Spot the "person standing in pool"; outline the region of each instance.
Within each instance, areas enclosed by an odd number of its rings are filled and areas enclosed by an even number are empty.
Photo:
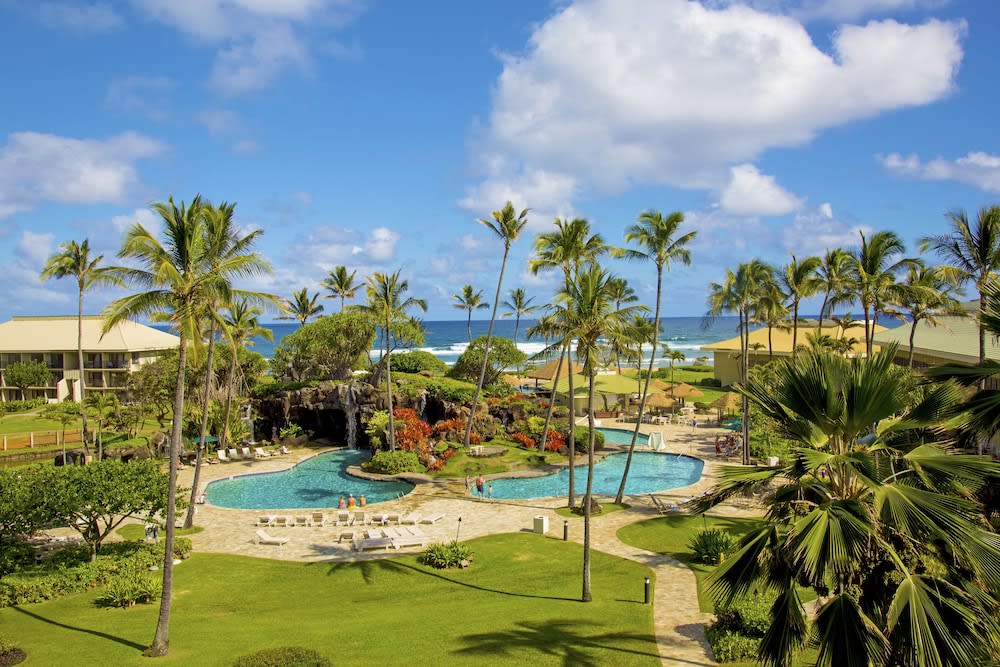
[[[493,502],[493,487],[491,482],[488,486],[488,498],[489,502]]]
[[[485,478],[481,474],[476,477],[475,483],[477,492],[480,499],[484,499]]]
[[[341,495],[339,498],[338,505],[338,509],[346,509],[346,502],[344,496]]]
[[[356,506],[356,500],[353,494],[349,494],[348,501],[348,508],[353,510]]]

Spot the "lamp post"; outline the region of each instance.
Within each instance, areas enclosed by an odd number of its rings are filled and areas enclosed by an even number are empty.
[[[458,516],[458,521],[456,535],[455,541],[457,542],[459,539],[460,532],[462,523],[462,518]]]
[[[650,604],[650,579],[648,576],[644,578],[644,604]]]

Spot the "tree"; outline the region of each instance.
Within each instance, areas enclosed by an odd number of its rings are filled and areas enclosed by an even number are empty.
[[[309,318],[323,312],[324,308],[321,304],[316,304],[320,296],[318,292],[309,298],[307,288],[303,287],[301,290],[292,292],[291,299],[285,300],[284,307],[284,314],[279,316],[278,319],[287,320],[298,320],[301,326],[304,326]]]
[[[4,550],[7,543],[30,535],[49,524],[51,518],[44,503],[39,502],[39,492],[41,488],[35,481],[41,466],[37,466],[23,466],[7,469],[0,469],[0,550]],[[1,577],[4,570],[0,570]]]
[[[786,294],[775,284],[771,289],[761,294],[755,306],[752,321],[766,326],[768,338],[768,362],[773,361],[773,330],[777,328],[786,332],[789,328],[787,322],[790,312],[788,307],[785,303]],[[796,352],[793,347],[793,363]],[[763,348],[762,344],[756,343],[750,346],[757,345]],[[792,338],[795,340],[795,333]]]
[[[389,421],[389,442],[390,450],[396,450],[395,427],[393,415],[390,342],[391,333],[395,322],[401,318],[406,318],[406,311],[416,307],[425,312],[427,307],[425,300],[404,296],[408,290],[408,281],[400,279],[401,269],[391,274],[377,272],[367,278],[367,304],[362,308],[374,316],[382,329],[385,342],[385,350],[382,356],[386,371],[386,398]]]
[[[985,312],[983,302],[986,289],[996,281],[1000,266],[1000,205],[981,209],[974,224],[970,222],[965,211],[957,210],[947,215],[952,229],[950,234],[924,237],[919,242],[920,252],[932,250],[952,265],[945,276],[948,280],[959,286],[967,282],[973,282],[979,295],[980,307],[980,322]],[[986,360],[985,329],[981,323],[979,329],[979,362]]]
[[[63,462],[66,463],[66,427],[81,420],[84,411],[79,404],[73,401],[66,401],[59,403],[49,404],[43,407],[40,413],[41,418],[59,421],[62,427],[61,435]]]
[[[204,312],[206,304],[231,298],[230,280],[235,276],[248,277],[256,275],[260,270],[258,258],[239,254],[220,263],[210,253],[212,248],[205,230],[205,205],[199,194],[187,207],[182,201],[178,207],[171,198],[165,203],[154,203],[151,208],[163,219],[163,243],[138,222],[126,231],[119,258],[134,260],[136,267],[117,267],[113,270],[124,282],[146,290],[112,301],[106,312],[104,331],[108,331],[121,321],[163,312],[179,330],[178,362],[174,393],[173,422],[170,441],[169,488],[166,511],[165,552],[163,567],[163,587],[156,630],[152,644],[144,654],[151,656],[165,655],[169,647],[169,623],[172,604],[174,517],[176,509],[176,483],[177,457],[182,436],[187,350],[191,335],[187,324]]]
[[[321,317],[283,338],[276,348],[271,361],[271,371],[273,376],[281,376],[289,367],[295,380],[319,379],[346,380],[350,378],[354,369],[363,368],[375,338],[375,326],[370,314],[349,309],[344,312]]]
[[[258,318],[264,311],[259,307],[252,305],[244,298],[238,298],[227,306],[228,313],[223,317],[223,332],[230,344],[230,363],[226,381],[226,394],[223,421],[223,428],[220,434],[219,449],[225,448],[228,441],[232,399],[238,367],[239,351],[247,346],[254,344],[253,339],[258,336],[268,341],[273,341],[273,331],[260,325]]]
[[[100,266],[103,255],[90,259],[89,239],[84,239],[80,244],[73,240],[60,244],[60,251],[49,258],[41,273],[42,280],[47,280],[54,277],[58,279],[72,277],[76,279],[78,290],[78,316],[77,357],[79,373],[79,401],[85,400],[85,378],[82,337],[84,292],[93,287],[103,285],[121,285],[120,281],[106,268]],[[82,412],[82,434],[84,449],[89,454],[88,440],[87,415]]]
[[[634,290],[628,283],[626,279],[618,277],[613,280],[610,287],[611,297],[616,309],[620,308],[622,304],[635,303],[639,300]],[[619,375],[622,372],[620,359],[620,355],[616,351],[615,358],[615,364]],[[640,347],[645,341],[638,341]],[[655,329],[657,324],[653,323]]]
[[[504,243],[504,249],[488,331],[485,343],[481,369],[476,388],[470,408],[470,413],[465,432],[464,443],[466,447],[470,445],[474,418],[478,407],[479,398],[485,381],[490,348],[493,337],[493,330],[499,303],[505,269],[511,245],[516,241],[527,222],[528,209],[523,209],[518,215],[511,202],[507,201],[505,205],[501,210],[492,212],[492,220],[482,219],[478,221],[492,231]]]
[[[50,385],[52,380],[51,373],[43,361],[33,361],[25,362],[19,361],[10,364],[4,371],[4,380],[7,385],[16,387],[20,390],[22,401],[26,400],[26,389],[33,387],[45,387]]]
[[[826,251],[816,271],[820,284],[820,289],[824,292],[824,296],[819,315],[820,327],[828,314],[828,307],[831,312],[836,305],[851,302],[850,286],[855,282],[853,257],[850,252],[841,248]]]
[[[154,361],[141,365],[137,371],[129,374],[127,382],[127,393],[130,399],[139,405],[144,415],[151,410],[155,413],[157,422],[160,428],[165,428],[168,416],[171,412],[174,397],[175,381],[177,376],[178,354],[176,350],[172,350],[159,357]]]
[[[480,310],[489,308],[490,304],[482,301],[482,291],[475,291],[469,283],[462,287],[462,292],[452,295],[453,302],[453,307],[467,312],[467,323],[468,337],[470,344],[472,340],[471,331],[471,316],[474,310]]]
[[[515,319],[515,330],[513,339],[516,346],[518,337],[519,323],[521,318],[532,314],[537,310],[537,306],[529,305],[534,301],[534,297],[527,297],[524,288],[517,288],[510,290],[508,299],[501,304],[507,309],[501,316],[501,318],[507,318],[513,316]]]
[[[671,383],[674,384],[674,374],[675,362],[685,361],[686,357],[685,354],[679,350],[669,350],[667,356],[670,361],[671,379]]]
[[[982,508],[972,494],[1000,476],[998,465],[975,456],[955,455],[934,441],[936,429],[960,394],[952,383],[930,387],[918,405],[911,405],[904,376],[909,372],[893,364],[894,344],[872,356],[847,359],[826,351],[804,351],[797,364],[779,364],[773,384],[754,376],[740,390],[776,427],[778,435],[795,443],[789,462],[775,468],[727,468],[719,484],[689,509],[698,513],[764,482],[771,485],[761,526],[747,533],[739,547],[716,571],[712,588],[727,601],[760,587],[778,593],[757,657],[766,664],[787,666],[807,641],[819,648],[818,665],[986,665],[1000,635],[992,591],[1000,575],[1000,549],[997,535],[984,529]],[[799,588],[810,588],[820,599],[810,629]]]
[[[327,278],[323,281],[322,286],[329,291],[327,298],[339,298],[341,301],[341,312],[344,312],[345,302],[346,299],[353,299],[362,285],[355,282],[356,271],[347,272],[347,266],[340,265],[330,271]]]
[[[823,261],[818,257],[808,257],[799,262],[793,253],[790,262],[784,266],[780,276],[780,283],[788,297],[792,320],[793,339],[792,344],[792,357],[793,363],[797,356],[797,336],[799,317],[799,307],[802,299],[814,296],[824,287],[824,281],[817,273]],[[822,325],[822,313],[821,315],[820,325]]]
[[[937,326],[939,317],[946,315],[960,315],[964,313],[959,302],[951,295],[955,285],[946,278],[948,272],[942,271],[940,267],[927,267],[920,261],[908,267],[906,277],[896,292],[896,300],[906,317],[901,317],[904,321],[909,320],[910,324],[908,359],[907,366],[912,368],[914,352],[914,338],[918,324],[923,321],[932,326]]]
[[[484,353],[488,355],[486,366],[487,372],[484,378],[484,386],[489,386],[499,380],[504,370],[526,362],[527,356],[516,347],[510,339],[504,338],[495,338],[488,353],[486,351],[486,336],[480,336],[473,341],[462,354],[448,372],[448,376],[454,378],[472,382],[476,381],[480,374],[483,363]]]
[[[97,423],[97,430],[98,460],[104,460],[103,441],[103,430],[108,416],[119,408],[120,403],[117,395],[110,392],[91,392],[84,400],[84,407],[94,411]]]
[[[871,356],[874,328],[884,304],[892,300],[896,282],[896,273],[912,264],[914,260],[905,258],[895,259],[905,251],[905,247],[896,233],[889,231],[876,232],[869,240],[861,230],[861,245],[855,258],[856,263],[855,272],[857,278],[856,293],[864,314],[866,347],[866,353]]]
[[[628,248],[618,250],[614,254],[628,259],[652,262],[656,268],[657,286],[654,314],[654,329],[647,373],[640,396],[639,415],[632,437],[615,502],[621,503],[644,412],[659,339],[663,280],[663,271],[669,269],[672,261],[679,261],[686,265],[690,265],[690,252],[686,246],[696,237],[697,232],[693,231],[677,237],[679,228],[684,220],[684,214],[676,210],[665,217],[660,211],[648,210],[640,214],[637,222],[627,229],[625,235],[626,244],[634,242],[639,246],[639,250]]]

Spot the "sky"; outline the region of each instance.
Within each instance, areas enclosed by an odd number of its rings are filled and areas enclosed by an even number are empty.
[[[124,231],[138,222],[154,232],[161,227],[148,205],[171,198],[235,202],[239,228],[263,231],[258,249],[273,265],[273,273],[238,285],[286,297],[303,287],[323,293],[320,283],[337,264],[357,271],[357,277],[400,270],[412,296],[428,301],[427,319],[465,319],[451,297],[469,283],[492,303],[504,246],[480,221],[511,200],[517,209],[528,208],[528,226],[511,248],[503,292],[522,286],[541,306],[549,302],[561,278],[558,272],[528,272],[534,238],[560,218],[584,217],[610,244],[623,245],[624,230],[646,209],[684,212],[682,232],[695,231],[690,266],[675,263],[666,277],[663,316],[704,315],[709,285],[742,262],[758,258],[778,265],[834,247],[856,248],[860,231],[894,230],[914,254],[920,236],[947,233],[947,211],[979,209],[1000,202],[1000,135],[997,130],[1000,4],[989,0],[504,0],[408,2],[401,0],[0,0],[0,310],[0,321],[15,315],[76,314],[75,280],[38,280],[45,261],[65,241],[87,239],[106,265],[116,265]],[[656,269],[649,263],[608,260],[607,268],[628,279],[644,303],[653,306]],[[97,313],[122,290],[88,291],[85,312]],[[328,313],[339,309],[339,301],[322,299]]]

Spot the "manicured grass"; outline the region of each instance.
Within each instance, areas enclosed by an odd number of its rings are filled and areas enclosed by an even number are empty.
[[[123,540],[141,541],[145,539],[145,529],[144,525],[136,523],[122,525],[116,532]],[[186,536],[200,533],[204,531],[204,527],[200,526],[193,526],[189,529],[179,528],[175,529],[175,535],[180,536]]]
[[[596,516],[601,516],[630,508],[631,506],[627,504],[605,503],[599,503],[602,510],[601,515],[593,515]],[[574,511],[567,507],[562,507],[555,510],[556,514],[565,517],[570,518],[583,519],[583,514]]]
[[[447,462],[442,470],[434,475],[438,477],[447,477],[462,478],[466,475],[490,474],[517,470],[534,469],[541,465],[537,459],[538,455],[537,451],[531,451],[523,449],[510,442],[499,439],[494,440],[483,444],[488,447],[503,446],[507,448],[504,454],[492,457],[470,457],[463,449],[459,449]],[[546,463],[554,463],[566,461],[566,457],[552,452],[548,452],[544,454]]]
[[[63,425],[57,420],[43,418],[31,413],[17,413],[3,416],[0,420],[0,434],[9,434],[46,431],[62,431]],[[75,424],[66,425],[67,430],[79,429],[82,423],[78,420]]]
[[[594,551],[592,569],[593,603],[579,603],[581,546],[525,532],[470,540],[474,553],[474,566],[465,570],[435,570],[419,564],[414,556],[356,563],[299,563],[214,554],[197,554],[176,568],[169,655],[155,664],[231,665],[235,657],[267,648],[293,645],[316,649],[338,665],[404,664],[454,665],[656,665],[660,663],[652,633],[652,607],[642,604],[642,581],[651,571],[639,564]],[[99,590],[51,602],[0,610],[0,628],[27,652],[30,664],[147,665],[151,662],[140,655],[153,636],[159,603],[126,609],[100,608],[94,605]]]

